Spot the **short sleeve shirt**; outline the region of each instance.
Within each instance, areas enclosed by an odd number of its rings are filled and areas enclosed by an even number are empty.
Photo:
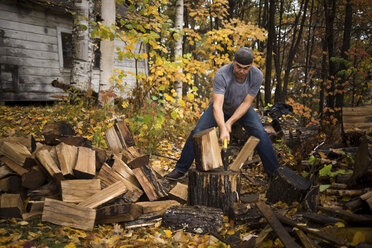
[[[221,67],[216,73],[214,79],[213,89],[213,93],[224,94],[224,98],[223,109],[224,113],[231,116],[240,105],[248,94],[255,97],[259,91],[261,85],[263,80],[263,74],[257,67],[253,66],[248,73],[246,79],[243,83],[239,83],[235,78],[233,71],[233,63]]]

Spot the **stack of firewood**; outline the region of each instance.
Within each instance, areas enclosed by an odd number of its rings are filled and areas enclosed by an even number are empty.
[[[149,213],[160,215],[168,208],[181,203],[169,198],[168,193],[149,164],[149,155],[141,154],[136,148],[128,126],[120,120],[116,120],[114,125],[107,130],[106,139],[109,150],[105,150],[91,147],[88,140],[74,135],[73,129],[63,122],[46,125],[43,132],[45,139],[43,143],[35,141],[32,136],[24,137],[13,137],[5,138],[0,141],[0,216],[5,218],[16,217],[26,219],[40,215],[43,221],[92,231],[95,223],[114,223],[135,220],[141,216]],[[184,192],[175,192],[175,199],[185,202],[187,197]]]

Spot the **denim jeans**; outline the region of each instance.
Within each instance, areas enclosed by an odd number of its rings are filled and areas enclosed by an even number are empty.
[[[271,141],[260,120],[259,117],[251,106],[248,111],[238,120],[241,125],[245,128],[249,135],[256,137],[260,139],[260,141],[256,147],[258,153],[260,157],[266,172],[269,176],[273,176],[275,171],[279,166],[279,164],[272,145]],[[188,137],[184,146],[180,157],[176,164],[175,168],[180,171],[186,173],[191,166],[194,160],[194,153],[192,141],[192,136],[196,133],[212,127],[216,127],[217,125],[214,117],[213,110],[213,102],[206,110],[202,115],[195,127]],[[225,121],[230,117],[225,115]]]

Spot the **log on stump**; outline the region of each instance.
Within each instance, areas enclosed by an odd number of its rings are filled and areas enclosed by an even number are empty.
[[[133,172],[143,189],[145,193],[151,202],[152,201],[157,200],[165,197],[168,195],[165,190],[163,186],[156,176],[156,175],[150,167],[146,166],[141,166],[143,167],[135,168],[134,167]]]
[[[239,198],[238,193],[239,192],[240,178],[239,173],[231,171],[211,172],[205,172],[197,171],[194,169],[189,171],[188,194],[188,205],[200,205],[221,208],[226,215],[228,215],[230,207],[232,206],[234,202],[237,202]]]
[[[23,209],[23,203],[20,194],[3,194],[1,195],[0,196],[0,216],[6,218],[20,218],[22,217]]]
[[[261,213],[255,205],[255,204],[234,203],[231,209],[230,218],[230,219],[234,220],[234,223],[238,225],[245,224],[246,224],[251,228],[256,228],[263,224],[259,222],[262,217],[263,217]]]
[[[42,221],[46,221],[54,224],[76,228],[91,231],[93,228],[96,215],[96,210],[88,207],[78,206],[71,203],[67,203],[60,201],[52,199],[47,198],[45,200],[43,212],[42,217]]]
[[[102,224],[106,224],[123,222],[132,221],[138,218],[142,213],[142,207],[136,204],[130,203],[124,203],[122,204],[116,204],[103,207],[97,209],[96,222],[97,223]]]
[[[217,134],[215,127],[201,131],[193,135],[192,140],[195,157],[195,162],[197,170],[202,171],[207,171],[219,168],[223,166],[221,155],[221,151],[219,147]]]
[[[168,228],[173,230],[184,229],[184,231],[197,233],[201,234],[210,233],[217,233],[221,230],[223,223],[223,213],[221,209],[217,208],[208,207],[202,206],[175,206],[165,211],[163,215],[162,225]]]
[[[294,171],[287,167],[283,166],[278,168],[277,172],[267,191],[266,196],[269,202],[274,203],[281,201],[286,203],[290,205],[294,201],[301,202],[304,198],[307,192],[311,188],[311,183],[306,179],[300,175],[297,175]]]

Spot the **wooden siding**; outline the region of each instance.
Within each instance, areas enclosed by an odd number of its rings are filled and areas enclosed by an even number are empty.
[[[63,68],[63,59],[61,53],[61,47],[60,32],[65,32],[70,33],[72,29],[72,17],[68,14],[58,14],[34,4],[17,4],[17,1],[6,0],[0,2],[0,102],[5,101],[42,101],[57,100],[52,96],[59,95],[66,95],[63,91],[51,86],[51,82],[56,79],[67,84],[70,80],[70,69]],[[135,73],[135,60],[124,58],[121,62],[116,55],[114,65],[116,69],[127,71]],[[92,70],[92,87],[95,91],[99,91],[100,74],[100,70]],[[135,88],[136,83],[135,76],[129,74],[124,80],[129,89]],[[147,73],[147,61],[138,61],[138,72]],[[124,47],[124,43],[116,39],[115,44],[117,46]],[[120,93],[124,98],[129,92]]]

